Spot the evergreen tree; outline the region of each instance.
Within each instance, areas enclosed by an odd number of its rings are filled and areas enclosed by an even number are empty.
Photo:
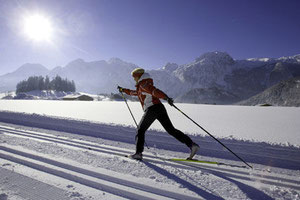
[[[45,90],[45,84],[44,77],[40,76],[38,78],[38,86],[39,90]]]
[[[76,88],[74,80],[72,80],[71,85],[71,92],[75,92],[76,90]]]
[[[35,90],[53,90],[57,91],[74,92],[76,91],[75,82],[73,81],[69,81],[67,78],[63,79],[59,76],[57,75],[51,82],[48,76],[45,78],[41,76],[34,76],[30,77],[26,80],[24,80],[18,83],[16,87],[16,93],[27,92]]]
[[[45,82],[44,86],[45,90],[50,90],[50,80],[48,76],[46,76],[45,81]]]

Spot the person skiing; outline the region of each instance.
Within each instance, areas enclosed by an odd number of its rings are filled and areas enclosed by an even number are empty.
[[[190,156],[186,159],[192,159],[198,150],[199,149],[199,145],[192,141],[191,138],[175,128],[172,123],[163,104],[161,103],[160,99],[164,99],[173,107],[173,99],[169,97],[163,92],[155,87],[153,84],[153,80],[148,73],[146,73],[144,69],[140,68],[136,68],[130,73],[136,82],[136,90],[132,90],[124,88],[118,86],[118,90],[132,96],[138,96],[139,100],[143,107],[144,113],[138,127],[136,138],[136,153],[128,157],[139,160],[142,160],[143,156],[142,154],[144,150],[145,134],[147,130],[156,119],[158,120],[167,132],[181,142],[185,144],[189,147],[191,151]]]

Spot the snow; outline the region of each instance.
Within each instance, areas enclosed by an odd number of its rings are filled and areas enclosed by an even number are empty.
[[[135,151],[135,125],[124,102],[95,101],[91,102],[38,100],[0,100],[0,199],[145,199],[299,199],[300,195],[300,143],[299,134],[300,128],[297,120],[300,116],[299,108],[270,107],[220,106],[185,104],[175,104],[183,111],[253,166],[253,170],[245,168],[243,164],[216,142],[172,107],[165,105],[172,121],[177,128],[187,133],[201,146],[196,159],[215,161],[225,163],[232,166],[193,163],[183,164],[172,162],[164,159],[176,157],[183,158],[188,156],[189,150],[182,144],[164,132],[160,124],[155,123],[147,133],[146,140],[150,149],[145,149],[143,163],[123,157]],[[141,118],[143,112],[141,106],[138,102],[128,102],[137,120]]]
[[[272,59],[268,58],[250,58],[245,60],[250,61],[255,61],[264,62],[268,62]]]
[[[288,143],[296,146],[300,146],[300,126],[299,122],[300,116],[300,108],[290,107],[261,107],[239,106],[223,106],[192,104],[177,104],[180,109],[214,135],[218,137],[232,137],[236,139],[260,141],[260,142],[275,143],[284,145]],[[0,101],[0,107],[4,110],[15,112],[33,113],[37,114],[91,121],[110,124],[108,123],[135,127],[134,122],[129,113],[128,109],[123,101],[119,102],[106,101],[94,102],[64,101],[50,101],[38,100],[34,101],[22,100],[12,101],[9,100],[5,101]],[[204,135],[205,133],[175,109],[166,104],[165,106],[175,127],[191,135]],[[143,113],[139,102],[128,102],[136,119],[139,120]],[[163,127],[156,121],[151,127],[153,129],[163,131]]]

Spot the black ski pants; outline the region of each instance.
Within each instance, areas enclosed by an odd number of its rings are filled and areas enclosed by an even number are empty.
[[[170,120],[166,110],[163,104],[159,103],[161,104],[156,104],[148,108],[145,112],[138,126],[138,128],[136,140],[136,153],[142,153],[144,149],[145,137],[145,133],[147,130],[156,119],[158,120],[167,132],[181,142],[186,144],[189,147],[191,147],[193,143],[189,136],[186,135],[182,132],[174,128],[174,127]]]

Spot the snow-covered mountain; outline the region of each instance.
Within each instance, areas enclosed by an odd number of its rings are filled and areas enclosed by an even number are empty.
[[[287,63],[276,60],[268,62],[260,66],[252,68],[240,68],[225,76],[224,79],[227,84],[227,90],[230,91],[238,96],[242,99],[246,99],[257,94],[274,85],[281,81],[286,80],[290,78],[300,76],[300,63]]]
[[[286,80],[282,81],[279,83],[254,96],[246,100],[239,103],[237,104],[244,105],[251,105],[268,104],[278,106],[300,106],[300,77],[295,77],[297,78],[293,78]]]
[[[54,77],[58,75],[75,81],[77,90],[79,91],[95,93],[106,93],[115,92],[118,84],[127,87],[134,85],[134,81],[129,77],[130,73],[133,69],[137,67],[135,64],[128,63],[117,58],[113,58],[108,61],[100,60],[102,61],[87,62],[81,59],[78,59],[71,62],[64,67],[57,67],[52,70],[47,69],[41,65],[33,64],[27,64],[18,68],[15,72],[0,76],[0,91],[4,92],[5,91],[15,90],[16,84],[22,80],[26,79],[30,76],[36,75],[37,76],[41,75],[44,76]]]
[[[0,90],[1,92],[15,90],[16,88],[16,84],[21,81],[29,77],[29,76],[40,75],[44,76],[48,74],[49,72],[49,70],[47,68],[40,64],[31,64],[27,63],[18,68],[17,70],[11,73],[5,74],[7,75],[0,76]]]
[[[212,53],[207,53],[195,59],[195,61],[189,64],[184,65],[177,68],[175,72],[175,76],[179,78],[183,83],[187,84],[190,88],[203,87],[209,87],[213,85],[224,85],[224,75],[230,73],[235,67],[234,63],[235,63],[231,56],[226,53],[218,52],[210,52]]]
[[[180,66],[178,66],[176,70],[174,64],[170,65],[170,64],[162,68],[162,72],[168,72],[168,76],[155,77],[157,78],[171,84],[160,85],[164,90],[175,97],[177,102],[229,104],[234,103],[244,99],[247,99],[284,80],[294,77],[300,76],[300,68],[299,55],[275,59],[267,58],[260,58],[241,60],[235,60],[228,54],[224,52],[211,52],[203,55],[196,59],[192,63]],[[178,90],[174,91],[174,79],[179,80],[180,84],[175,85]]]
[[[192,102],[199,102],[193,98],[188,99],[195,95],[184,94],[188,93],[192,93],[192,90],[198,89],[202,89],[206,90],[209,88],[218,88],[218,90],[223,90],[226,86],[226,82],[224,82],[224,76],[230,73],[234,70],[243,66],[236,65],[236,61],[228,54],[224,52],[209,52],[211,53],[206,53],[197,58],[192,62],[188,64],[182,65],[178,65],[174,63],[169,63],[165,66],[160,69],[156,70],[151,70],[149,72],[155,80],[155,84],[160,88],[165,91],[168,95],[176,98],[181,97],[175,100],[177,101]]]
[[[129,87],[134,84],[133,80],[129,79],[128,75],[129,75],[132,70],[137,67],[135,64],[128,63],[117,58],[113,58],[108,61],[100,60],[102,61],[86,62],[82,59],[78,59],[69,63],[69,64],[64,67],[60,67],[53,69],[50,73],[50,77],[56,76],[57,74],[63,77],[66,77],[71,80],[74,80],[78,91],[81,91],[95,93],[106,93],[115,92],[118,84],[125,87]]]
[[[217,87],[212,87],[210,88],[199,88],[193,89],[176,98],[176,102],[192,103],[201,104],[230,104],[239,100],[239,97],[231,93],[221,89]]]
[[[181,102],[197,102],[201,103],[200,99],[205,99],[206,102],[221,104],[228,104],[247,99],[284,80],[295,77],[300,76],[300,55],[277,58],[253,58],[241,60],[234,60],[228,53],[215,51],[203,54],[190,63],[182,65],[174,63],[168,63],[160,69],[152,70],[148,71],[155,81],[155,85],[164,91],[170,96]],[[64,67],[57,67],[50,71],[41,65],[35,64],[27,64],[12,73],[0,76],[0,91],[15,90],[15,85],[20,81],[28,78],[28,76],[37,75],[48,75],[52,77],[59,75],[75,81],[77,90],[81,92],[96,93],[107,93],[116,92],[117,85],[134,89],[135,84],[130,75],[131,70],[139,66],[126,62],[118,58],[113,58],[108,61],[103,60],[99,61],[87,62],[81,59],[74,60]],[[200,91],[201,95],[197,95]]]

